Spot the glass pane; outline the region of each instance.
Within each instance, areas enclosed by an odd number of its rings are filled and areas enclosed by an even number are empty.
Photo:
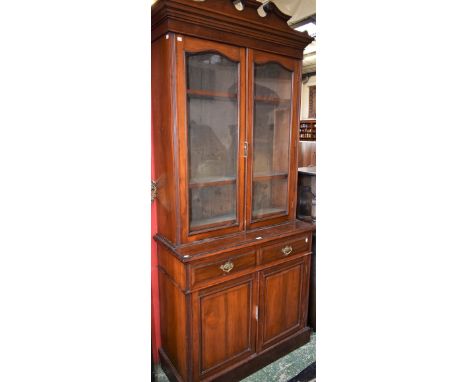
[[[221,55],[212,53],[201,53],[197,54],[188,54],[187,79],[187,85],[188,89],[197,90],[204,90],[228,93],[237,94],[238,84],[238,64]]]
[[[282,178],[272,178],[268,180],[264,180],[254,181],[253,188],[253,210],[256,218],[264,217],[285,213],[287,210],[288,182],[286,177]]]
[[[253,209],[252,214],[254,220],[269,214],[283,214],[288,212],[288,196],[289,158],[291,115],[292,73],[275,62],[262,65],[255,64],[254,75],[255,88],[254,93],[254,131],[253,196]]]
[[[237,167],[239,130],[238,121],[238,88],[237,80],[239,63],[233,62],[223,56],[213,53],[187,54],[187,81],[188,85],[187,94],[188,147],[188,163],[190,190],[189,200],[190,206],[190,231],[208,228],[214,226],[232,224],[237,221]]]
[[[189,148],[190,182],[206,181],[207,178],[220,178],[229,177],[235,179],[237,172],[237,157],[238,135],[237,110],[237,101],[230,101],[214,99],[201,99],[188,97],[189,133]]]
[[[208,228],[219,225],[221,223],[226,224],[226,222],[233,223],[237,220],[236,213],[236,183],[215,186],[204,186],[190,188],[190,230]]]

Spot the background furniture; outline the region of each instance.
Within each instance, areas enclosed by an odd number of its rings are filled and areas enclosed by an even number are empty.
[[[308,167],[299,167],[298,172],[298,195],[297,214],[297,218],[304,221],[312,222],[316,221],[316,166],[312,166]]]
[[[304,167],[316,166],[316,120],[302,120],[300,123],[300,137],[298,153],[298,164],[299,168]]]
[[[297,218],[304,221],[311,222],[315,224],[316,220],[316,214],[315,210],[316,202],[316,166],[311,167],[300,167],[298,171],[298,193]],[[310,282],[309,301],[309,305],[308,324],[312,329],[316,330],[316,251],[315,229],[314,227],[313,235],[312,258],[312,266]]]
[[[288,18],[271,3],[264,5],[265,17],[260,16],[256,9],[262,4],[254,1],[207,0],[203,2],[188,0],[159,0],[152,9],[152,90],[153,130],[157,184],[157,215],[159,230],[157,235],[161,333],[160,360],[166,373],[173,381],[236,380],[262,367],[309,340],[310,328],[306,325],[313,225],[296,220],[297,154],[302,49],[312,40],[306,34],[294,31],[286,23]]]
[[[300,122],[299,133],[299,137],[300,141],[315,141],[316,139],[316,120],[301,120]]]

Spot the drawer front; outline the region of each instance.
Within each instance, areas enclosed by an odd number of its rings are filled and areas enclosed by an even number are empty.
[[[202,264],[194,265],[191,272],[191,285],[193,286],[209,280],[227,276],[250,268],[254,268],[256,264],[256,254],[253,250],[246,253],[226,255],[221,258],[207,262]]]
[[[303,236],[287,239],[279,243],[266,247],[261,250],[260,260],[261,264],[265,264],[276,260],[285,258],[290,257],[297,254],[306,253],[310,252],[311,244],[309,235],[303,235]]]

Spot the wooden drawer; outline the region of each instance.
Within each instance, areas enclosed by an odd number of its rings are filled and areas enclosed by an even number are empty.
[[[302,235],[304,236],[290,238],[270,246],[265,247],[261,250],[260,259],[260,263],[264,264],[280,259],[303,253],[307,253],[310,252],[311,245],[310,240],[311,240],[309,235]]]
[[[233,274],[250,268],[254,268],[256,264],[256,255],[254,250],[249,250],[251,251],[240,253],[233,253],[219,257],[215,260],[211,259],[199,264],[192,266],[191,273],[191,287],[206,281]]]

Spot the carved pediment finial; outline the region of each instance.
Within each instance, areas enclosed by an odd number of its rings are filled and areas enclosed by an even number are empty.
[[[260,12],[256,12],[263,18],[269,14],[275,14],[277,17],[286,22],[292,17],[286,14],[285,14],[271,1],[267,1],[262,4],[262,3],[256,0],[230,0],[236,7],[236,9],[241,10],[239,4],[240,2],[242,5],[242,11],[246,7],[254,8]],[[262,11],[265,12],[263,16],[261,15]]]
[[[263,8],[267,14],[271,14],[270,13],[274,14],[278,17],[286,22],[291,18],[291,16],[283,13],[276,5],[274,2],[270,1],[267,1],[263,6]]]

